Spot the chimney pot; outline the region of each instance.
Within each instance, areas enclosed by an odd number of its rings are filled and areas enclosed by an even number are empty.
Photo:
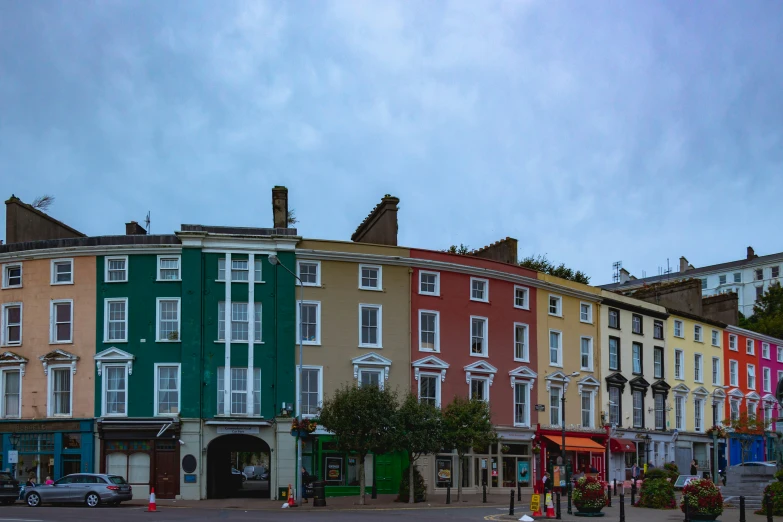
[[[749,260],[758,257],[755,253],[754,249],[750,246],[748,246],[747,249],[747,259]]]
[[[273,223],[274,228],[288,228],[288,189],[283,186],[275,186],[272,190]]]

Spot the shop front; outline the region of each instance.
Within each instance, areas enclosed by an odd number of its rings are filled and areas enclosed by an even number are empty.
[[[586,429],[580,430],[565,430],[565,449],[563,443],[563,431],[539,428],[536,434],[536,439],[540,441],[540,461],[541,468],[549,472],[554,486],[565,487],[566,481],[576,476],[593,476],[602,481],[606,481],[607,475],[606,465],[607,457],[607,446],[609,442],[608,428],[604,431]]]
[[[100,472],[122,476],[133,488],[133,499],[149,499],[150,488],[154,488],[157,497],[163,499],[174,499],[180,495],[180,423],[178,418],[149,418],[120,419],[98,418],[97,429],[100,441],[99,464],[98,468]]]
[[[610,437],[609,444],[609,461],[608,478],[610,482],[614,481],[623,482],[631,479],[631,469],[634,463],[638,463],[637,456],[637,448],[636,441],[631,438],[618,437]]]
[[[2,470],[15,470],[17,480],[24,481],[32,474],[42,483],[48,476],[55,480],[72,473],[92,472],[94,451],[93,438],[93,420],[76,420],[63,421],[0,421],[0,434],[2,461]],[[19,460],[15,465],[10,463],[8,457],[8,451],[17,451]]]

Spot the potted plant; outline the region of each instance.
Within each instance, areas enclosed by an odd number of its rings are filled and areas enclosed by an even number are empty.
[[[510,450],[510,447],[507,445],[503,444],[502,446],[501,444],[501,451],[503,454],[507,454]]]
[[[599,513],[606,504],[606,499],[603,487],[600,481],[594,477],[586,476],[577,480],[572,497],[574,505],[577,509],[578,513]]]
[[[696,479],[689,482],[683,489],[683,495],[680,504],[681,509],[685,514],[687,505],[690,520],[695,521],[710,521],[715,520],[723,511],[723,498],[719,490],[711,480],[707,479]]]
[[[706,430],[705,434],[711,437],[715,434],[718,439],[725,438],[727,434],[726,430],[723,426],[715,425]]]
[[[317,421],[314,419],[302,419],[301,422],[296,418],[292,419],[291,432],[292,436],[306,437],[316,430],[317,426]]]

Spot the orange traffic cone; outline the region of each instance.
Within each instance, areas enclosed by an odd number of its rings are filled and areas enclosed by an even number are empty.
[[[546,518],[555,518],[554,506],[553,504],[552,495],[553,494],[550,493],[546,494]]]
[[[538,507],[538,509],[533,513],[532,514],[533,517],[539,517],[543,516],[542,513],[540,504],[541,504],[540,500],[539,500]],[[540,497],[538,486],[534,486],[534,494],[535,494],[539,495],[539,499],[540,499]]]
[[[290,483],[288,486],[288,503],[289,507],[296,507],[296,504],[292,494],[292,487]]]
[[[156,499],[154,489],[155,488],[151,488],[151,490],[149,504],[147,512],[156,512]]]

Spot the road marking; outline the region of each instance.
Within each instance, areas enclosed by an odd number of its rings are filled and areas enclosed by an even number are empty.
[[[43,520],[31,519],[6,518],[0,518],[0,522],[44,522]]]

